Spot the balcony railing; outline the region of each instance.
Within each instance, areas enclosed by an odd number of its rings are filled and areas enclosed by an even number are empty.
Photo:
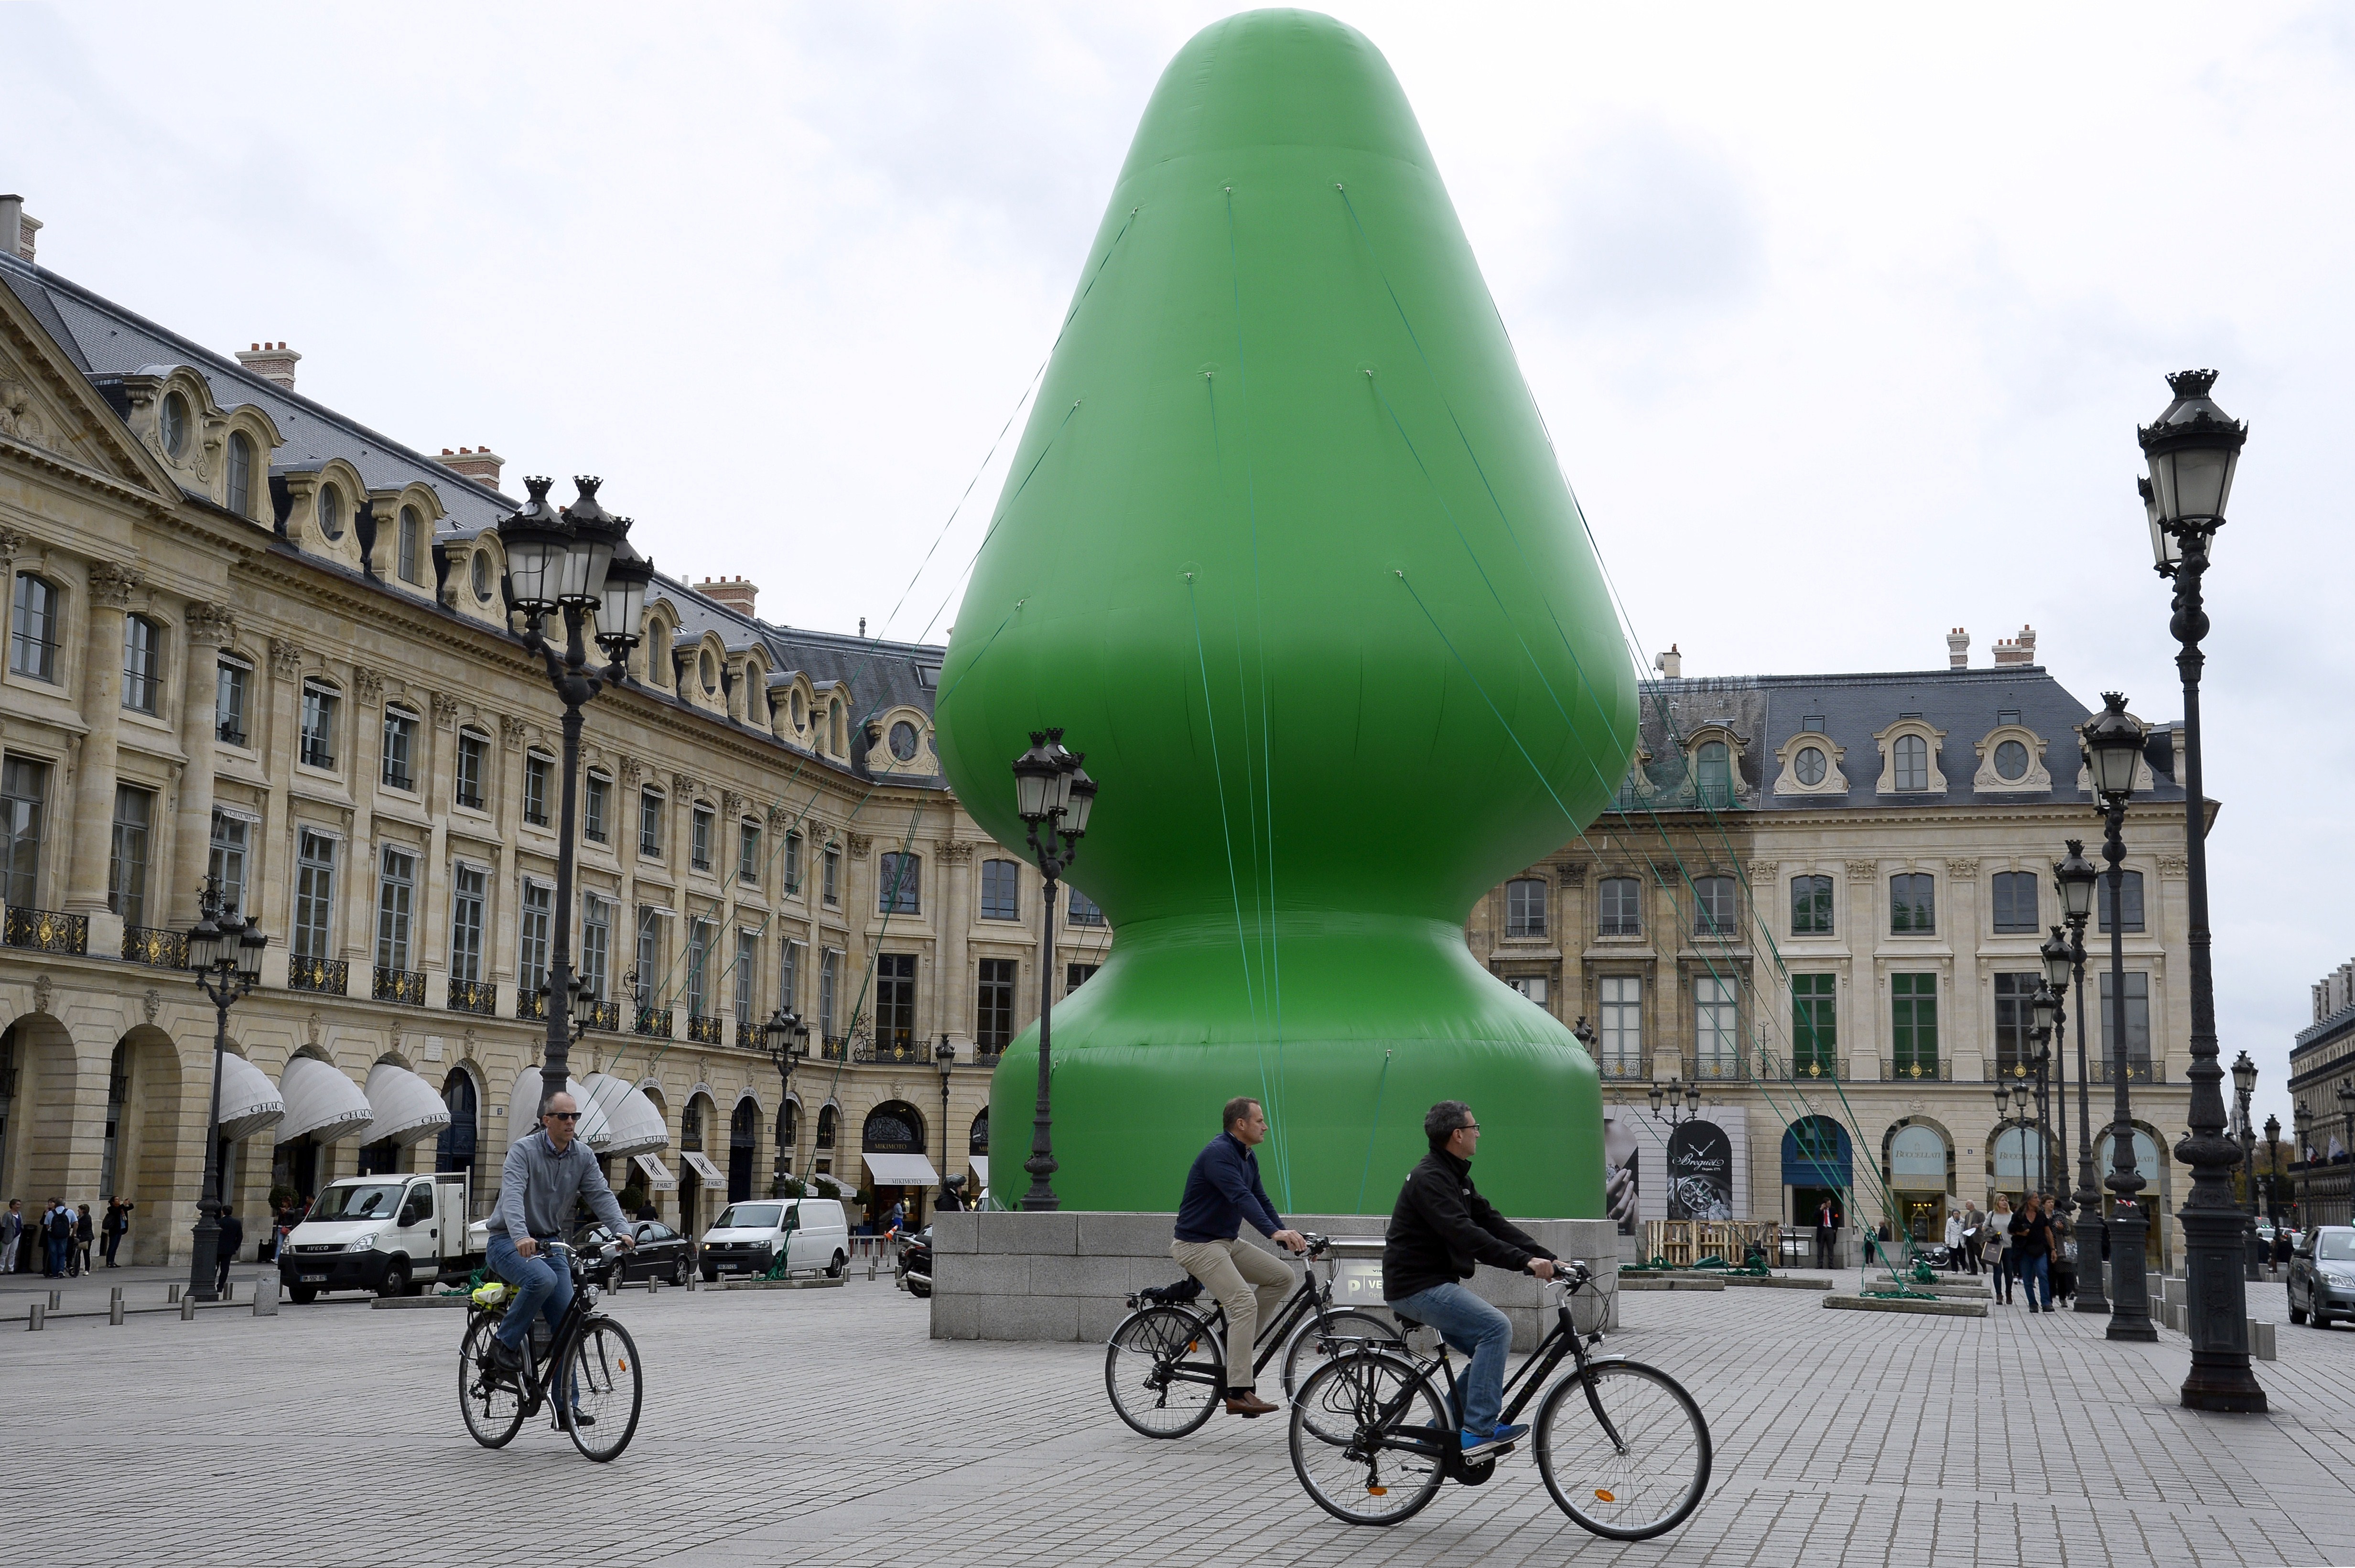
[[[2147,1060],[2130,1059],[2126,1064],[2128,1083],[2165,1083],[2164,1064]],[[2097,1085],[2115,1083],[2115,1066],[2111,1060],[2097,1060],[2093,1065],[2093,1082]]]
[[[911,1040],[903,1042],[862,1042],[854,1050],[851,1060],[860,1063],[932,1064],[934,1060],[932,1047],[922,1042]]]
[[[633,1032],[637,1035],[669,1039],[673,1033],[673,1012],[669,1009],[652,1009],[641,1008],[636,1012]]]
[[[425,977],[421,972],[403,970],[379,965],[375,967],[373,972],[372,994],[375,1001],[421,1007],[425,1003]]]
[[[64,954],[81,955],[87,953],[88,916],[25,907],[8,906],[4,924],[0,924],[0,941],[8,947]]]
[[[494,982],[452,979],[450,982],[447,1006],[450,1011],[487,1016],[495,1013],[496,986]]]
[[[984,1048],[976,1046],[968,1061],[975,1065],[994,1067],[1003,1056],[1003,1047],[994,1048]]]
[[[741,1022],[735,1025],[734,1037],[735,1045],[740,1049],[753,1050],[762,1049],[762,1024]]]
[[[2006,1063],[1998,1059],[1989,1059],[1984,1063],[1984,1081],[1989,1083],[2001,1082],[2005,1083],[2024,1082],[2033,1085],[2036,1075],[2032,1065],[2018,1062]]]
[[[518,986],[515,1008],[515,1016],[520,1020],[545,1020],[548,1014],[548,998],[545,992],[535,987]]]
[[[1641,1081],[1648,1075],[1640,1055],[1620,1056],[1604,1056],[1598,1059],[1598,1071],[1604,1080],[1623,1082]]]
[[[687,1037],[690,1042],[716,1045],[721,1043],[722,1019],[718,1015],[703,1015],[690,1014],[687,1026]]]
[[[817,1054],[820,1059],[839,1062],[847,1061],[849,1057],[849,1046],[847,1041],[838,1037],[826,1037],[822,1040]]]
[[[1837,1058],[1827,1053],[1802,1059],[1794,1058],[1791,1075],[1795,1082],[1834,1081],[1839,1077]]]
[[[294,956],[290,958],[287,986],[290,991],[304,991],[339,995],[348,994],[348,964],[347,960]]]
[[[620,1033],[622,1026],[621,1007],[617,1001],[586,1001],[575,1008],[575,1018],[586,1028],[602,1030],[610,1033]]]
[[[1744,1080],[1750,1076],[1749,1067],[1740,1054],[1700,1054],[1694,1060],[1690,1081],[1712,1081],[1717,1082]]]
[[[1925,1059],[1916,1056],[1902,1062],[1883,1058],[1884,1077],[1891,1081],[1951,1082],[1953,1078],[1953,1065],[1950,1059]]]
[[[145,927],[125,927],[122,956],[126,961],[159,968],[178,969],[186,968],[188,958],[188,939],[186,933]]]

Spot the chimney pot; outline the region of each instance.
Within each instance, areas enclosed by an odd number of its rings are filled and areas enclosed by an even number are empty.
[[[758,589],[756,585],[740,576],[735,577],[713,577],[695,585],[697,590],[714,601],[750,618],[754,616]]]
[[[486,446],[477,448],[461,447],[455,455],[444,448],[442,467],[494,490],[497,490],[505,460]]]
[[[1998,640],[1995,646],[1995,663],[1998,666],[2021,666],[2034,663],[2036,634],[2032,627],[2023,625],[2019,638]]]
[[[295,366],[302,356],[299,353],[288,351],[282,342],[262,344],[235,355],[243,366],[259,376],[284,389],[293,390],[295,385]]]
[[[1678,646],[1673,642],[1669,650],[1656,656],[1655,666],[1663,678],[1673,680],[1681,678],[1681,658]]]

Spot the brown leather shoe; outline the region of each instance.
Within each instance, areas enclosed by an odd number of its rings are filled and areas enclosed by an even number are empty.
[[[1277,1411],[1281,1407],[1260,1399],[1254,1392],[1239,1396],[1229,1396],[1224,1403],[1228,1414],[1252,1418]]]

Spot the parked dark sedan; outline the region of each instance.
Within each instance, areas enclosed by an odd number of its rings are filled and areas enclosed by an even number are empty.
[[[685,1287],[692,1263],[689,1239],[654,1221],[635,1221],[629,1227],[636,1245],[625,1254],[614,1245],[613,1234],[601,1223],[583,1229],[574,1243],[583,1255],[584,1266],[594,1283],[603,1289],[655,1277],[674,1286]]]
[[[2292,1257],[2287,1282],[2288,1313],[2293,1323],[2313,1322],[2316,1327],[2326,1329],[2334,1317],[2355,1318],[2355,1227],[2325,1225],[2308,1228]]]

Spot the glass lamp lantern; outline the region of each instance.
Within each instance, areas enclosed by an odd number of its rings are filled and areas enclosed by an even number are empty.
[[[233,948],[234,936],[223,932],[216,916],[207,913],[188,934],[188,962],[191,969],[199,972],[208,972],[218,969],[226,954]]]
[[[655,570],[651,560],[639,555],[625,538],[627,520],[623,520],[624,534],[614,540],[597,609],[598,643],[617,662],[640,643],[645,599]]]
[[[2204,369],[2178,372],[2167,377],[2174,398],[2154,424],[2137,431],[2149,471],[2145,502],[2157,564],[2163,572],[2180,562],[2184,535],[2208,534],[2222,523],[2239,454],[2248,436],[2246,424],[2231,419],[2209,396],[2218,373]]]
[[[1069,839],[1077,840],[1085,835],[1093,801],[1099,787],[1079,764],[1085,753],[1075,755],[1067,780],[1068,798],[1061,830]]]
[[[546,497],[553,480],[535,475],[525,480],[530,497],[517,512],[499,524],[496,531],[507,562],[506,574],[512,607],[528,617],[542,617],[557,609],[563,572],[562,561],[570,546],[570,529]]]
[[[251,923],[247,921],[243,926],[238,938],[235,962],[237,974],[244,986],[250,989],[260,985],[262,957],[269,938]]]
[[[1030,732],[1031,746],[1011,764],[1016,779],[1018,812],[1024,821],[1035,825],[1048,821],[1059,805],[1059,780],[1062,771],[1054,753],[1060,750],[1059,743],[1050,751],[1050,736],[1059,738],[1060,731]]]
[[[2083,853],[2082,841],[2067,842],[2068,855],[2054,865],[2054,877],[2067,921],[2081,927],[2090,920],[2094,907],[2100,871]]]
[[[2065,993],[2071,982],[2073,953],[2062,927],[2056,926],[2050,928],[2051,933],[2048,940],[2040,946],[2039,954],[2044,969],[2047,986],[2058,996]]]
[[[2137,765],[2141,759],[2146,738],[2146,730],[2125,712],[2125,696],[2115,692],[2105,694],[2105,709],[2084,729],[2083,737],[2095,791],[2105,797],[2122,800],[2132,793]]]
[[[2244,1099],[2252,1096],[2258,1075],[2258,1068],[2246,1051],[2242,1050],[2230,1069],[2238,1095]]]

